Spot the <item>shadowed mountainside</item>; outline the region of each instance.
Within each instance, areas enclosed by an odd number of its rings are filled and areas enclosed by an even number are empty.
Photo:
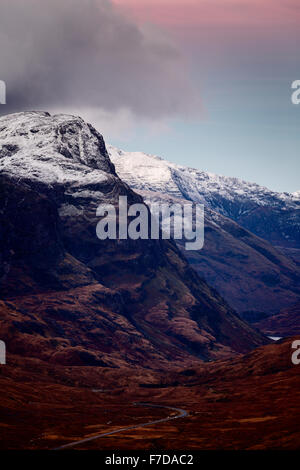
[[[173,241],[131,240],[98,240],[95,231],[97,223],[96,209],[100,203],[117,205],[119,195],[127,195],[129,203],[143,201],[116,174],[108,156],[103,138],[96,130],[79,118],[61,115],[51,116],[47,113],[21,113],[0,118],[0,168],[1,286],[1,314],[0,335],[6,342],[10,353],[39,358],[58,364],[81,364],[117,367],[136,363],[147,367],[159,367],[163,364],[212,359],[246,351],[268,341],[260,333],[243,322],[218,294],[193,272]]]

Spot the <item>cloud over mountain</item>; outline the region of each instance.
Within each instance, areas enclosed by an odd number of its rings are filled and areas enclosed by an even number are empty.
[[[172,116],[195,114],[199,109],[199,97],[189,80],[184,59],[169,40],[153,29],[138,26],[122,14],[107,0],[47,0],[42,2],[38,0],[2,0],[0,7],[0,49],[1,79],[6,80],[8,92],[8,105],[3,112],[46,107],[74,107],[78,110],[94,108],[118,112],[126,109],[135,115],[147,118],[161,118]]]

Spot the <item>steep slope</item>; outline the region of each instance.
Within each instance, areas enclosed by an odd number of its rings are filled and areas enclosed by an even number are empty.
[[[249,204],[260,204],[262,208],[273,198],[272,193],[265,189],[233,179],[219,177],[171,164],[156,157],[140,153],[123,152],[109,146],[109,152],[119,175],[125,181],[147,201],[163,201],[184,203],[191,200],[205,204],[205,246],[201,251],[184,252],[190,263],[206,281],[220,292],[223,297],[249,321],[255,321],[269,315],[278,313],[281,309],[297,302],[300,295],[300,272],[296,263],[266,241],[240,226],[233,220],[212,209],[213,203],[218,198],[218,194],[235,204],[237,211],[243,211],[244,203],[240,201],[249,198]],[[296,213],[296,200],[287,195],[275,195],[273,202],[277,199],[278,205],[286,204]]]
[[[95,231],[97,222],[96,209],[100,203],[110,203],[117,206],[119,195],[127,195],[129,203],[143,201],[116,174],[107,152],[102,136],[92,127],[78,117],[29,112],[1,117],[0,122],[0,178],[1,300],[0,337],[5,340],[11,353],[26,355],[60,364],[82,364],[118,367],[130,364],[138,364],[147,367],[159,367],[163,364],[210,359],[237,352],[242,352],[266,342],[265,338],[242,321],[215,291],[209,288],[188,265],[173,242],[145,240],[98,240]]]

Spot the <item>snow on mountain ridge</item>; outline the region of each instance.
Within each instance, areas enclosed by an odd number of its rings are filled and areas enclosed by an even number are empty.
[[[214,200],[215,196],[226,199],[228,201],[238,200],[242,203],[249,202],[262,206],[280,206],[282,209],[299,207],[300,193],[289,194],[272,191],[265,187],[233,177],[222,176],[169,162],[158,157],[139,152],[127,152],[121,151],[112,146],[108,146],[108,152],[119,176],[129,184],[134,189],[138,191],[158,191],[180,197],[200,203],[205,203],[212,209],[216,208]],[[219,211],[225,215],[228,215],[227,210],[219,207]],[[244,211],[249,210],[245,206]]]
[[[11,114],[0,118],[0,171],[9,173],[23,179],[27,179],[39,181],[49,185],[56,183],[66,183],[73,184],[78,182],[82,185],[96,184],[105,181],[109,174],[115,174],[114,168],[109,159],[102,136],[91,126],[87,124],[80,118],[63,114],[52,116],[48,113],[40,112],[26,112],[15,114]]]
[[[299,238],[297,210],[281,210],[288,196],[275,194],[275,199],[272,200],[273,193],[265,188],[233,178],[227,178],[167,162],[158,157],[136,152],[124,152],[108,145],[108,151],[119,175],[124,181],[143,197],[146,203],[183,204],[188,201],[205,202],[205,242],[202,250],[194,252],[184,252],[192,267],[230,303],[235,309],[251,318],[256,315],[260,318],[261,313],[276,314],[283,305],[289,305],[298,300],[299,292],[297,285],[298,268],[295,263],[274,246],[284,246],[296,248]],[[290,206],[297,205],[291,198]],[[276,207],[270,207],[271,202]],[[177,246],[182,247],[179,241]]]
[[[111,159],[118,168],[123,178],[129,185],[141,190],[148,189],[160,191],[162,187],[167,188],[168,192],[174,196],[180,197],[181,194],[175,182],[172,180],[171,169],[164,160],[158,157],[139,152],[125,152],[108,145],[107,148]],[[151,181],[151,188],[149,188],[148,181]]]
[[[300,190],[297,191],[292,193],[293,198],[300,200]]]

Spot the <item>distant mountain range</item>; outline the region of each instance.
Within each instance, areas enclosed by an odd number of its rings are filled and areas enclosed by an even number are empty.
[[[203,203],[209,208],[226,217],[230,218],[256,235],[268,240],[274,245],[300,249],[300,192],[291,193],[280,193],[272,191],[264,187],[235,178],[222,176],[174,164],[155,156],[139,152],[125,152],[109,146],[109,153],[119,173],[126,182],[137,190],[159,192],[199,203]]]
[[[29,112],[0,117],[0,301],[1,320],[0,337],[5,340],[11,354],[37,358],[54,364],[75,365],[97,365],[102,367],[141,366],[151,368],[215,359],[246,351],[266,343],[267,339],[241,319],[216,291],[208,286],[189,265],[174,242],[165,240],[114,240],[100,241],[96,236],[96,209],[101,202],[117,205],[119,195],[127,195],[129,203],[142,202],[141,198],[119,178],[109,157],[103,138],[94,128],[77,117],[36,112]]]
[[[143,196],[147,202],[162,200],[171,202],[182,202],[191,201],[204,204],[206,209],[205,228],[205,244],[203,250],[195,252],[184,252],[190,263],[207,282],[219,291],[224,298],[247,320],[256,322],[268,316],[277,314],[281,309],[292,306],[299,301],[300,283],[299,255],[300,251],[300,197],[299,192],[292,194],[274,192],[253,183],[248,183],[235,178],[229,178],[174,164],[157,157],[140,152],[125,152],[109,145],[108,151],[119,175],[134,190]]]

